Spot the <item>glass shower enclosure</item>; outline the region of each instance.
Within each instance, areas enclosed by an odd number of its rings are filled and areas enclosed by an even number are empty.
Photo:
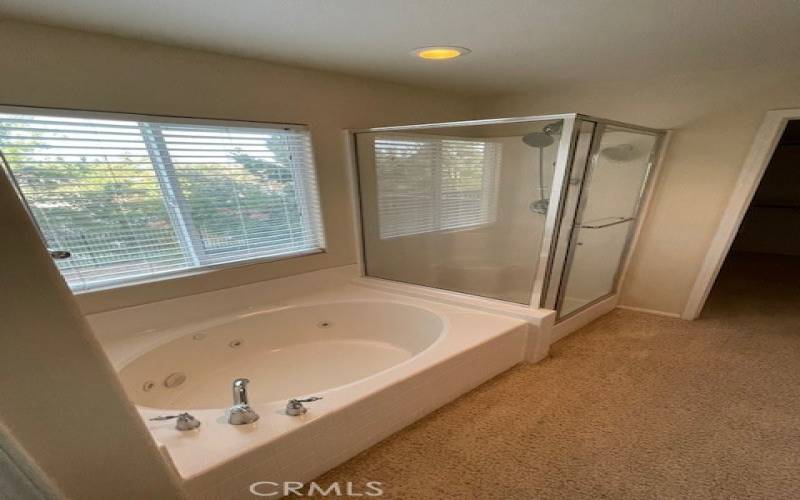
[[[368,129],[354,133],[365,276],[448,290],[533,307],[556,309],[560,320],[616,293],[620,273],[638,218],[641,201],[663,132],[575,114],[568,114]]]

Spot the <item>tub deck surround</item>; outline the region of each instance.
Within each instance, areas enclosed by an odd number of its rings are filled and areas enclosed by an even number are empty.
[[[137,332],[114,330],[97,332],[134,403],[193,498],[253,498],[247,489],[253,481],[307,481],[346,460],[490,378],[525,360],[529,334],[539,329],[524,319],[364,285],[362,279],[319,286],[294,288],[297,294],[259,305],[251,303],[222,315],[217,304],[211,307],[217,315],[163,328],[142,328]],[[250,404],[262,417],[254,425],[234,426],[227,423],[226,409],[232,404],[230,383],[238,376],[250,377]],[[193,297],[176,299],[179,303],[152,305],[119,312],[119,321],[153,312],[164,326],[172,309],[182,317],[203,317],[195,310],[214,303],[215,297],[195,296],[196,308],[189,307]],[[187,409],[203,423],[197,431],[177,432],[172,421],[153,422],[146,419]],[[319,395],[325,398],[307,405],[308,414],[298,417],[286,416],[284,410],[288,397]],[[188,379],[177,389],[166,389],[163,384],[166,374],[184,372]],[[217,301],[249,295],[239,290],[215,292]],[[93,323],[113,326],[113,313]],[[141,389],[150,380],[159,387],[147,392]],[[232,341],[242,341],[238,347],[230,347]],[[353,358],[341,360],[345,352]]]
[[[197,294],[115,310],[91,314],[86,317],[100,341],[118,341],[137,337],[152,332],[179,327],[205,320],[215,320],[221,317],[251,309],[256,309],[268,304],[274,305],[282,300],[344,285],[359,278],[360,274],[358,264],[331,268]]]
[[[552,334],[555,324],[556,312],[551,310],[531,307],[521,304],[476,296],[458,292],[369,277],[362,277],[353,281],[359,285],[391,293],[395,293],[468,308],[472,310],[485,312],[518,318],[527,322],[531,326],[526,349],[525,360],[532,363],[536,363],[547,356],[551,344],[554,340]],[[576,329],[567,327],[561,330],[567,331],[564,335]]]

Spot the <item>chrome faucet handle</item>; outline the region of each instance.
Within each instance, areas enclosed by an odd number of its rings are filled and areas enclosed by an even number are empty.
[[[230,408],[228,419],[229,424],[234,425],[244,425],[252,423],[258,420],[261,417],[249,406],[247,390],[247,386],[250,381],[245,378],[236,378],[233,383],[233,394],[234,406]]]
[[[240,404],[232,406],[229,411],[228,423],[232,425],[244,425],[252,423],[258,420],[260,417],[248,404]]]
[[[305,403],[317,401],[323,399],[323,397],[314,396],[304,399],[290,399],[287,403],[286,409],[285,410],[287,415],[292,416],[297,416],[305,414],[307,412],[307,408],[302,404]]]
[[[187,412],[183,412],[176,415],[158,416],[159,417],[150,418],[151,421],[162,421],[176,419],[176,424],[175,428],[180,431],[186,431],[195,429],[201,426],[201,422]]]

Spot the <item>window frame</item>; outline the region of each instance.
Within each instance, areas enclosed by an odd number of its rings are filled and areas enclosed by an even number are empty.
[[[309,142],[319,210],[318,220],[306,213],[303,221],[320,235],[320,248],[286,254],[242,259],[225,262],[200,263],[196,256],[191,259],[193,266],[178,270],[158,272],[147,275],[112,279],[100,286],[81,289],[70,289],[74,295],[83,295],[169,280],[227,269],[280,261],[327,253],[327,237],[325,219],[313,138],[309,126],[304,124],[192,117],[119,112],[9,105],[0,104],[0,113],[84,119],[113,120],[141,122],[168,126],[173,125],[192,125],[274,130],[279,129],[307,133]],[[0,170],[11,182],[33,226],[39,235],[43,247],[47,249],[47,241],[9,164],[0,150]],[[162,185],[162,175],[169,174],[152,161],[153,156],[142,129],[142,138],[146,145],[150,156],[154,174]],[[307,182],[300,182],[301,196],[306,206],[310,206],[307,189]],[[177,202],[181,212],[189,209],[179,198]],[[177,238],[184,239],[179,233],[184,231],[173,225]],[[172,188],[177,184],[177,179],[169,183]],[[201,246],[189,244],[193,251]],[[166,202],[166,197],[162,187],[162,197]],[[182,252],[186,246],[181,242]],[[181,224],[187,220],[182,217]]]

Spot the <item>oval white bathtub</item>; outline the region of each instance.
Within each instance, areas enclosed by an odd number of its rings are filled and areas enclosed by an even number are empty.
[[[320,392],[355,382],[402,363],[423,352],[444,334],[444,320],[438,315],[421,307],[384,301],[351,301],[292,307],[237,316],[228,321],[194,329],[133,359],[122,367],[119,373],[124,387],[132,401],[143,407],[182,410],[226,408],[232,405],[232,381],[236,378],[250,378],[249,395],[251,404],[278,401]]]

